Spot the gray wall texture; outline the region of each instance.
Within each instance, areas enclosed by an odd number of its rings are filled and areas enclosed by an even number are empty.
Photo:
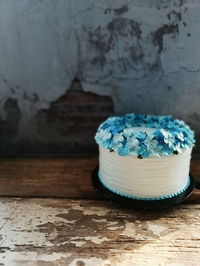
[[[199,140],[200,133],[200,0],[195,0],[47,0],[0,0],[0,156],[68,156],[89,155],[97,151],[93,138],[96,128],[100,122],[113,113],[120,114],[128,112],[147,113],[160,115],[171,114],[188,122],[195,131]],[[199,145],[195,146],[197,153]]]

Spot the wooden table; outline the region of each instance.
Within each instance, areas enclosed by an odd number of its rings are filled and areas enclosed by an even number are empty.
[[[185,204],[172,209],[159,211],[132,210],[122,208],[115,203],[102,200],[80,200],[58,199],[34,199],[2,198],[0,202],[1,227],[0,230],[1,239],[0,243],[0,265],[13,266],[40,266],[89,265],[93,266],[104,265],[131,265],[164,265],[162,266],[171,265],[186,265],[199,266],[200,256],[200,204],[195,205]]]
[[[92,186],[90,176],[97,162],[96,158],[88,159],[73,159],[51,160],[47,159],[39,160],[28,159],[4,160],[0,161],[0,195],[12,196],[14,195],[19,198],[7,197],[0,197],[0,265],[13,266],[57,266],[68,265],[75,266],[89,265],[94,266],[103,265],[107,266],[120,265],[142,265],[165,266],[200,265],[200,209],[199,190],[195,191],[190,201],[170,209],[160,210],[129,209],[104,199],[98,196]],[[198,161],[192,161],[192,172],[197,180],[199,177],[200,169]],[[31,197],[45,196],[46,198],[31,198]],[[65,198],[48,198],[49,197],[69,197]]]

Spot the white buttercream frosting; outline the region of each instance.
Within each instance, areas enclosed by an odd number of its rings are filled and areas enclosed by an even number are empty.
[[[190,161],[192,148],[185,149],[183,152],[177,155],[168,155],[160,157],[153,157],[138,159],[136,155],[120,156],[115,152],[110,152],[109,150],[99,146],[99,168],[101,179],[105,185],[115,191],[117,191],[122,194],[144,198],[149,198],[160,197],[171,194],[175,194],[184,189],[188,184]]]

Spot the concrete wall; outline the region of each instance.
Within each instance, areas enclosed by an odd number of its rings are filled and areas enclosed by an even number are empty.
[[[97,150],[92,137],[99,122],[112,113],[134,112],[160,114],[171,114],[188,122],[196,132],[196,136],[200,135],[200,72],[200,0],[98,0],[0,0],[0,152],[1,156],[58,156],[90,154]]]

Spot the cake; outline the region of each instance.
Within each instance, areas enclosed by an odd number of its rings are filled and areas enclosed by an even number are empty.
[[[99,146],[99,165],[98,176],[99,180],[104,187],[117,195],[131,199],[142,200],[161,200],[175,197],[186,191],[190,184],[190,178],[189,173],[191,154],[194,143],[194,134],[187,124],[181,120],[175,119],[170,116],[140,115],[135,114],[127,114],[123,116],[116,116],[110,117],[100,125],[94,138]]]

